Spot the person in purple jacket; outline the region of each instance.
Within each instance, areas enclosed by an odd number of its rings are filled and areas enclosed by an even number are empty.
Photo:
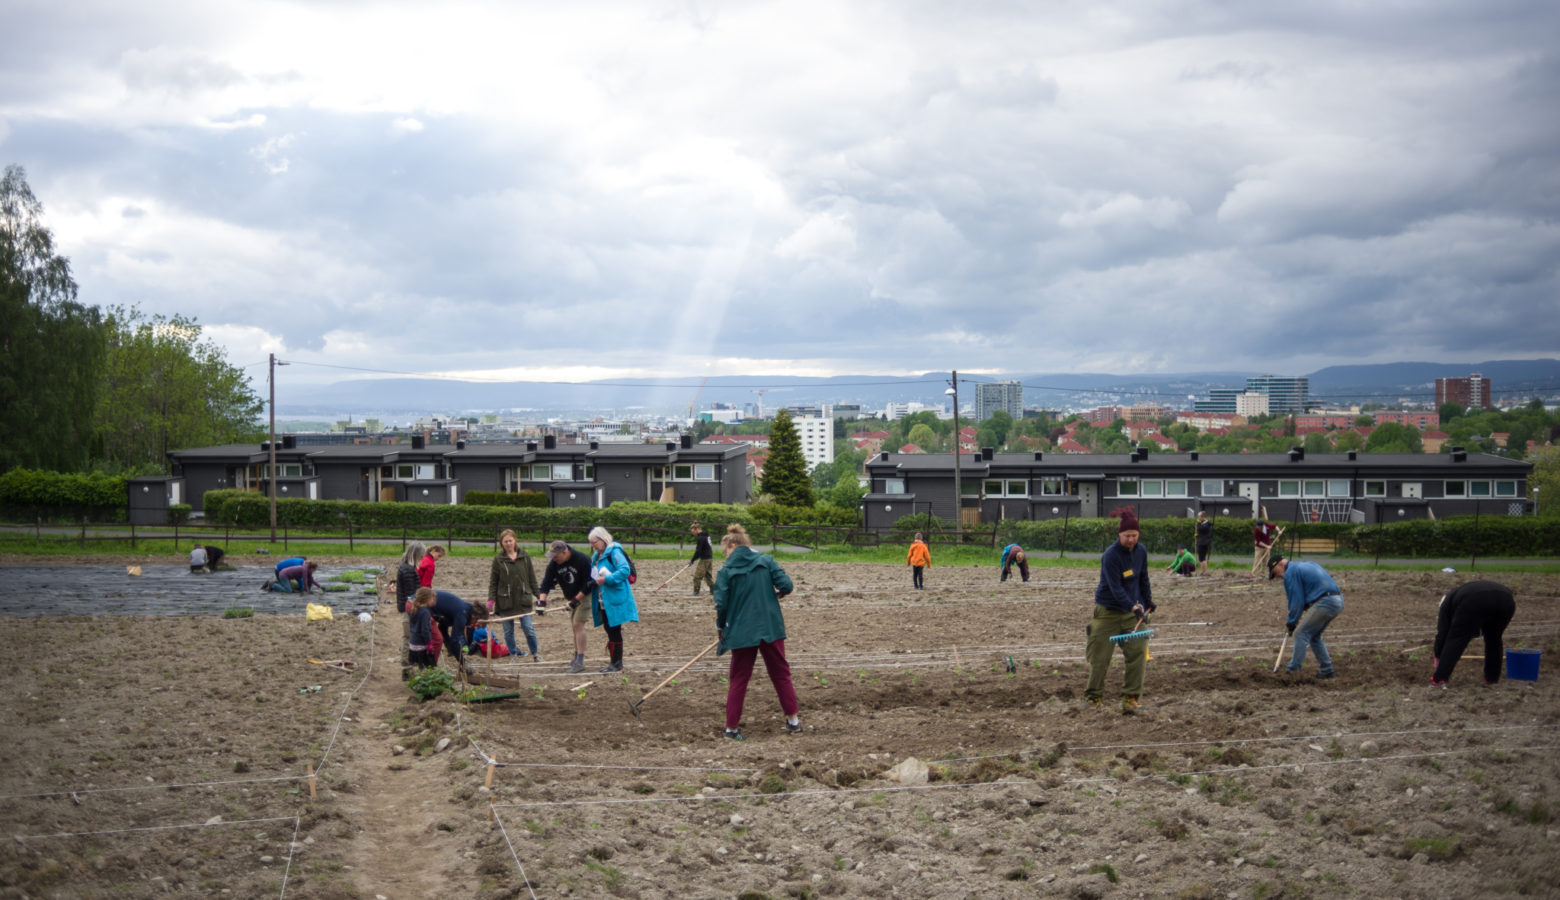
[[[312,593],[314,588],[319,588],[323,593],[324,587],[314,578],[318,567],[318,562],[308,561],[279,570],[275,581],[269,583],[268,590],[272,592],[292,593],[297,592]]]

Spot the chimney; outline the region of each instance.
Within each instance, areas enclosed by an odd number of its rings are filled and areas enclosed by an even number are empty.
[[[670,452],[675,452],[678,448],[677,442],[669,441],[665,445],[666,450]]]
[[[588,446],[591,451],[595,451],[599,449],[599,441],[594,440],[590,441]]]
[[[1357,461],[1358,457],[1358,454],[1356,450],[1348,450],[1347,453],[1347,461]]]
[[[456,440],[456,450],[465,450],[467,441],[463,440]]]
[[[556,449],[557,443],[557,436],[549,434],[543,437],[543,448],[549,450]]]
[[[265,442],[261,442],[260,447],[261,452],[269,452],[271,445],[269,441]]]
[[[536,451],[538,448],[538,444],[534,441],[528,441],[526,444],[526,450],[532,452]]]
[[[1194,462],[1199,460],[1199,452],[1195,450],[1189,451],[1189,459]]]
[[[992,461],[995,448],[985,447],[980,450],[980,459],[983,461]]]
[[[1034,461],[1043,461],[1043,451],[1034,451]]]
[[[689,434],[682,434],[680,437],[680,447],[683,449],[691,449],[693,445],[693,436]]]
[[[415,450],[425,449],[426,437],[421,434],[415,434],[411,436],[411,448]]]
[[[1450,454],[1452,462],[1457,463],[1461,463],[1466,462],[1467,458],[1466,452],[1460,448],[1454,448],[1453,452]]]
[[[1293,447],[1288,451],[1289,460],[1292,462],[1298,462],[1303,460],[1305,455],[1303,447]]]
[[[289,434],[287,435],[283,435],[281,439],[281,449],[296,449],[296,436]]]

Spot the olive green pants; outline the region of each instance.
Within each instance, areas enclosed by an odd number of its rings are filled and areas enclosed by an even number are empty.
[[[1086,657],[1090,668],[1086,694],[1086,699],[1100,699],[1103,695],[1107,670],[1110,665],[1115,644],[1108,639],[1113,635],[1131,633],[1138,617],[1132,612],[1118,612],[1096,603],[1090,626],[1086,647]],[[1147,641],[1146,637],[1119,642],[1125,662],[1125,674],[1122,691],[1123,696],[1139,696],[1142,692]]]
[[[709,590],[713,593],[714,579],[712,575],[712,559],[699,559],[694,563],[693,592],[696,596],[700,591],[701,585],[707,585]]]

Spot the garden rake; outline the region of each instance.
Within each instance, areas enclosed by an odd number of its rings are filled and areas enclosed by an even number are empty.
[[[630,702],[630,709],[636,718],[642,718],[639,707],[652,696],[700,659],[718,646],[719,638],[704,649],[637,701]]]
[[[1113,643],[1120,643],[1124,641],[1152,635],[1156,630],[1152,628],[1140,629],[1145,620],[1145,616],[1140,616],[1130,632],[1110,636],[1108,640]]]

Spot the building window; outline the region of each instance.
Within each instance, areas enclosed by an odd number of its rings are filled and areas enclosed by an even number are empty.
[[[1444,497],[1463,497],[1467,495],[1467,487],[1466,482],[1460,481],[1447,481],[1444,486]]]
[[[293,478],[302,477],[302,463],[278,463],[276,470],[281,478]]]
[[[1386,495],[1386,482],[1383,480],[1368,480],[1363,483],[1364,492],[1364,496],[1368,498],[1374,497],[1383,499]]]
[[[1318,480],[1308,480],[1303,483],[1303,492],[1305,497],[1326,497],[1325,482]]]
[[[1295,480],[1282,480],[1278,482],[1278,496],[1283,498],[1300,496],[1300,482]]]
[[[395,480],[403,481],[418,480],[429,480],[434,479],[433,464],[397,464],[395,468]]]
[[[1006,496],[1012,498],[1021,498],[1029,496],[1028,486],[1028,482],[1023,480],[1007,480]]]
[[[716,480],[716,473],[714,464],[699,464],[694,466],[694,476],[695,480],[704,481],[712,481]]]
[[[1136,497],[1140,495],[1140,482],[1136,479],[1123,479],[1118,481],[1117,490],[1118,497]]]
[[[1517,496],[1517,483],[1514,481],[1498,481],[1494,483],[1496,497],[1513,497]]]
[[[1327,481],[1327,492],[1329,497],[1349,497],[1351,482],[1345,479],[1336,479]]]
[[[1165,496],[1170,497],[1188,497],[1188,482],[1185,480],[1167,480],[1165,483]]]
[[[906,489],[905,480],[901,478],[884,479],[883,486],[883,493],[888,494],[902,494],[906,493]]]
[[[1224,494],[1224,482],[1221,480],[1202,480],[1200,489],[1202,497],[1222,497]]]
[[[1027,482],[1022,480],[986,480],[981,484],[985,496],[999,498],[1019,498],[1028,497]]]
[[[1045,479],[1041,481],[1041,496],[1063,496],[1063,483],[1061,479]]]
[[[1161,497],[1164,493],[1164,482],[1159,480],[1145,480],[1140,482],[1141,488],[1141,496],[1146,498],[1153,497]]]
[[[672,467],[673,471],[673,480],[678,481],[689,481],[693,480],[693,468],[691,464],[676,464]]]
[[[961,481],[961,496],[968,497],[978,496],[980,485],[978,481],[972,479],[970,480]]]
[[[1488,481],[1470,481],[1468,484],[1470,496],[1477,497],[1487,497],[1491,496],[1491,483]]]

